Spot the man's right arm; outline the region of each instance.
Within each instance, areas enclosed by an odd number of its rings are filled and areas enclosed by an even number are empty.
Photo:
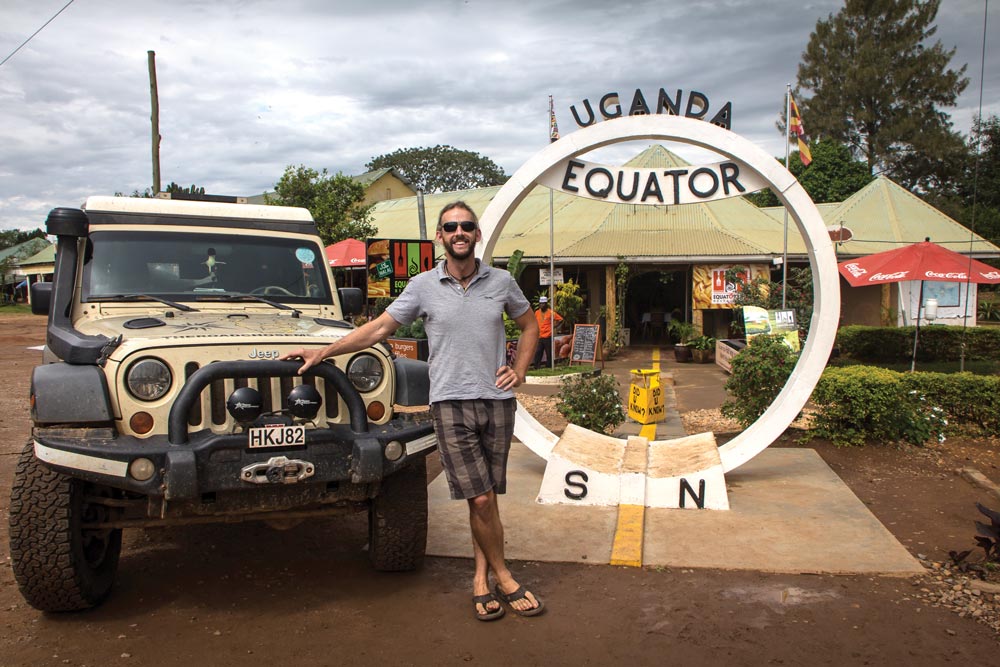
[[[287,360],[301,357],[303,363],[298,372],[300,376],[309,368],[321,362],[328,357],[355,352],[369,347],[377,343],[393,333],[401,325],[386,310],[382,314],[340,339],[322,348],[301,349],[290,352],[280,356],[279,360]]]

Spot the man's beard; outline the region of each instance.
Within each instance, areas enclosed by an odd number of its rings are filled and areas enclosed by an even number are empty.
[[[475,247],[475,243],[469,236],[462,239],[468,242],[467,249],[465,252],[459,253],[455,251],[452,244],[453,244],[457,237],[454,237],[450,240],[441,240],[447,254],[451,257],[457,260],[465,260],[474,254]]]

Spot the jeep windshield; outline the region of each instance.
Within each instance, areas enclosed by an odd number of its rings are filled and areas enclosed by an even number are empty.
[[[145,295],[178,301],[234,301],[233,296],[254,295],[278,303],[311,304],[328,304],[332,301],[326,272],[321,263],[326,260],[322,248],[308,240],[247,235],[156,231],[111,231],[93,231],[89,237],[83,276],[82,297],[85,302],[126,300],[129,295]]]

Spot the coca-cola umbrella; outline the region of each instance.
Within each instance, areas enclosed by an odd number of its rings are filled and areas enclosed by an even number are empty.
[[[330,266],[337,268],[348,268],[352,267],[365,268],[366,264],[366,244],[362,241],[350,238],[344,240],[326,247],[325,252]]]
[[[911,371],[915,368],[915,358],[919,333],[919,324],[923,300],[923,281],[1000,284],[1000,270],[931,242],[927,239],[922,242],[842,262],[837,265],[841,274],[852,287],[919,280],[920,286]]]

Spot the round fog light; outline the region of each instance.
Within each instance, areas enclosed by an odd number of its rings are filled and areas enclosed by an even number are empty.
[[[317,416],[320,407],[322,403],[322,398],[317,389],[310,385],[306,384],[302,384],[294,387],[288,395],[287,400],[288,408],[292,415],[299,418],[311,420]]]
[[[139,458],[132,461],[129,467],[129,471],[132,477],[139,481],[147,481],[155,474],[155,465],[151,460],[144,458]]]
[[[392,461],[398,460],[404,454],[404,446],[398,441],[391,441],[385,446],[384,454],[387,460]]]
[[[257,418],[262,412],[262,401],[260,393],[254,388],[248,386],[236,389],[228,398],[226,404],[227,409],[231,416],[239,423],[246,423],[251,422]]]

